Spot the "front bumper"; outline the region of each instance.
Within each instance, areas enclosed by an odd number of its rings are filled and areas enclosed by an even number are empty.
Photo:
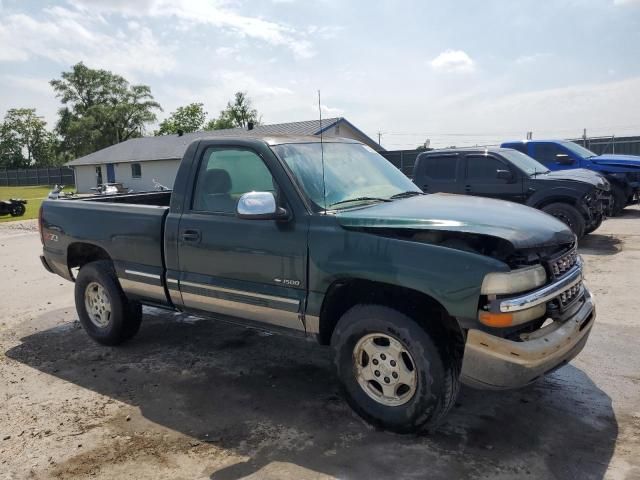
[[[585,287],[584,295],[563,317],[532,333],[524,341],[515,341],[495,336],[476,329],[469,329],[466,341],[461,376],[462,382],[478,388],[493,389],[517,388],[529,384],[546,374],[566,364],[582,350],[587,340],[596,316],[594,301]]]

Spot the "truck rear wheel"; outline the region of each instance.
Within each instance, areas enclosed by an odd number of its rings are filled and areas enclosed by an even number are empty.
[[[75,303],[80,322],[87,333],[93,340],[105,345],[117,345],[133,337],[139,330],[142,318],[142,308],[140,303],[129,301],[126,297],[119,284],[112,266],[108,261],[101,260],[86,264],[81,268],[76,280],[75,289]]]
[[[581,213],[573,206],[567,203],[552,203],[543,207],[542,211],[560,220],[570,228],[578,238],[582,238],[585,233],[585,220]]]
[[[460,359],[448,358],[446,345],[449,340],[436,329],[428,331],[412,319],[396,310],[381,305],[357,305],[348,310],[339,321],[332,336],[331,344],[335,352],[335,362],[349,405],[361,416],[369,422],[382,428],[400,433],[406,433],[433,429],[444,417],[455,401],[459,388]]]

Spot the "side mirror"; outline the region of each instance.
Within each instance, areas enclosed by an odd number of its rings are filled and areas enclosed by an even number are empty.
[[[568,154],[557,154],[556,157],[556,162],[561,165],[571,165],[575,162],[574,161]]]
[[[496,171],[496,178],[509,181],[513,180],[513,175],[511,171],[500,169]]]
[[[239,218],[259,220],[282,220],[288,218],[288,212],[283,208],[277,206],[273,193],[269,192],[249,192],[242,195],[239,200],[236,209],[236,213]]]

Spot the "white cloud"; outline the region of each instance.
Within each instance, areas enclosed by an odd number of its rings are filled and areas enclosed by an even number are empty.
[[[431,67],[436,71],[449,72],[472,72],[475,68],[475,62],[471,59],[467,53],[461,50],[456,50],[448,49],[441,53],[430,62]]]
[[[629,5],[634,6],[640,6],[640,0],[614,0],[614,5],[618,5],[625,6]]]
[[[528,55],[522,55],[515,59],[515,64],[522,65],[535,63],[543,59],[550,57],[552,55],[549,53],[536,53]]]
[[[325,104],[321,104],[321,109],[323,118],[328,117],[338,117],[343,116],[345,112],[344,109],[334,107],[330,107]],[[316,116],[318,115],[318,105],[317,103],[310,106],[310,111],[313,112],[313,115]]]
[[[53,95],[53,90],[49,83],[49,80],[42,78],[15,75],[11,74],[5,74],[0,76],[0,80],[5,84],[11,87],[18,88],[24,90],[28,90],[35,93],[43,95]]]
[[[205,0],[145,0],[139,3],[126,0],[71,0],[77,9],[85,12],[96,11],[103,13],[118,13],[126,16],[147,17],[173,17],[183,22],[187,22],[193,25],[207,25],[226,30],[235,34],[242,38],[249,38],[262,41],[274,46],[284,46],[293,52],[297,58],[309,58],[315,55],[311,42],[307,40],[305,34],[288,25],[259,18],[239,14],[230,9],[225,2],[213,2]]]
[[[0,60],[26,61],[32,58],[45,58],[62,65],[71,65],[83,59],[89,66],[112,69],[117,73],[129,75],[139,72],[161,75],[171,70],[175,64],[172,47],[168,45],[161,45],[150,29],[133,22],[127,31],[103,32],[100,27],[103,20],[98,16],[88,16],[59,6],[44,11],[44,19],[40,20],[24,14],[9,15],[3,18],[0,27]]]

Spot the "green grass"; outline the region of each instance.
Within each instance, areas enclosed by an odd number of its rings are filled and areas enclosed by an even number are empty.
[[[0,200],[8,200],[11,198],[19,198],[27,200],[25,216],[18,217],[4,216],[0,216],[0,223],[4,222],[25,220],[37,218],[40,205],[47,196],[52,187],[50,186],[18,186],[14,187],[0,187]],[[65,187],[65,191],[73,191],[76,189],[72,186],[70,187]]]

